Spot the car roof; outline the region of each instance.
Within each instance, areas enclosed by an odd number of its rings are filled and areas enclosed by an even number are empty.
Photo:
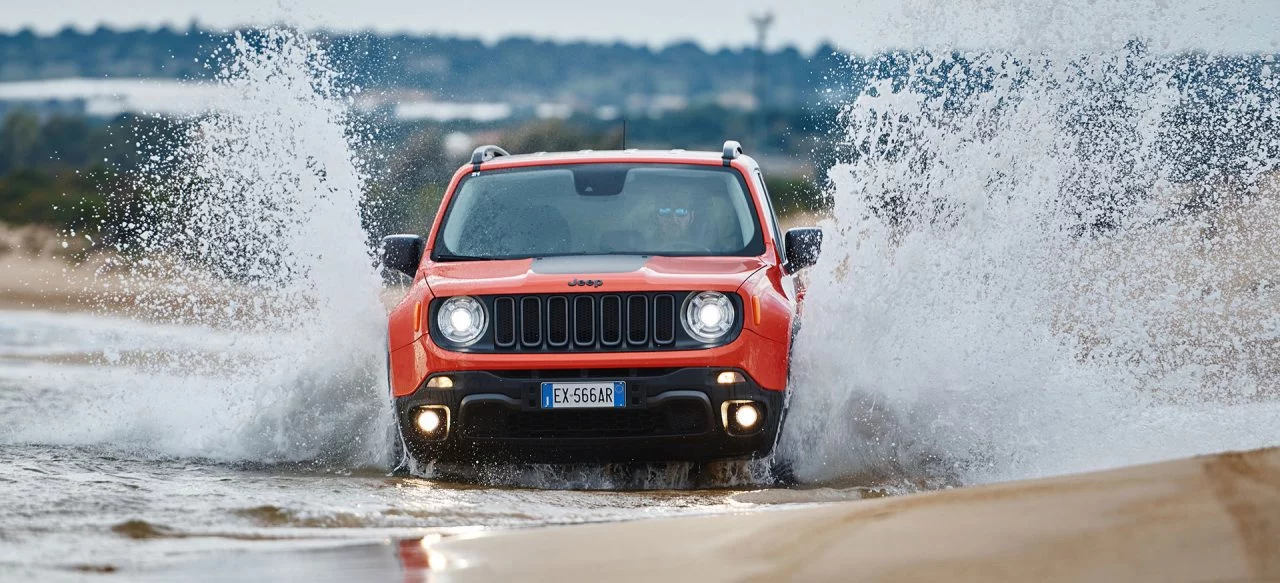
[[[483,169],[494,169],[513,166],[591,162],[595,161],[624,162],[632,161],[647,163],[720,163],[724,161],[722,152],[704,151],[692,151],[679,149],[665,150],[652,150],[629,149],[625,150],[586,150],[571,152],[543,152],[497,156],[483,163]],[[746,156],[739,156],[736,160],[750,163],[755,162]]]

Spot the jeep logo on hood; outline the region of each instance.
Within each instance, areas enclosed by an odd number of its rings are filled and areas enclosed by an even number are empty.
[[[598,279],[594,280],[573,279],[568,282],[568,286],[571,287],[585,286],[597,288],[603,286],[603,281]]]

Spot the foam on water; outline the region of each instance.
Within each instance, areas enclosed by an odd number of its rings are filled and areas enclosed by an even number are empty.
[[[128,365],[127,371],[66,367],[36,381],[66,388],[42,398],[35,413],[11,426],[7,440],[100,445],[155,454],[264,462],[315,460],[349,466],[381,463],[389,415],[385,396],[384,327],[377,275],[359,217],[365,178],[354,154],[360,143],[347,118],[348,96],[337,87],[338,75],[314,40],[292,32],[275,30],[236,40],[217,79],[219,102],[213,114],[193,120],[177,152],[159,153],[136,179],[155,195],[134,218],[143,236],[121,249],[112,294],[132,304],[135,316],[165,324],[129,323],[120,334],[150,336],[179,324],[183,340],[135,346],[106,338],[99,346],[112,364]]]
[[[1011,51],[919,51],[873,70],[867,88],[841,113],[842,138],[854,161],[829,169],[835,202],[820,263],[812,269],[803,328],[796,342],[791,409],[781,451],[803,481],[862,479],[925,486],[1033,477],[1206,452],[1280,444],[1279,311],[1273,280],[1280,267],[1280,185],[1276,172],[1280,140],[1280,108],[1271,59],[1168,55],[1135,42],[1107,49],[1056,44],[1062,30],[1038,47]]]

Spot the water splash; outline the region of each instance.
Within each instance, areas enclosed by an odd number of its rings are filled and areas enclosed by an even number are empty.
[[[895,55],[873,65],[866,90],[841,113],[853,162],[831,168],[835,204],[822,259],[812,272],[804,327],[797,340],[791,411],[781,450],[802,480],[858,479],[927,487],[1039,476],[1205,452],[1280,444],[1280,395],[1276,391],[1278,308],[1271,281],[1280,266],[1275,244],[1280,225],[1280,190],[1276,172],[1280,140],[1280,110],[1270,58],[1155,55],[1141,42],[1112,51],[921,52]]]
[[[630,490],[742,488],[777,483],[767,460],[730,460],[710,463],[672,462],[668,463],[600,463],[540,464],[501,462],[486,462],[469,465],[413,464],[412,473],[417,476],[446,481],[458,481],[496,486],[578,490]]]
[[[1135,39],[1141,39],[1160,52],[1201,51],[1244,53],[1259,50],[1275,50],[1280,16],[1271,0],[1057,0],[868,0],[859,3],[856,18],[830,20],[858,52],[916,48],[938,51],[994,49],[1004,50],[1108,52],[1116,49]]]
[[[136,176],[143,191],[154,193],[134,218],[138,238],[120,245],[110,299],[125,304],[142,320],[181,325],[186,340],[122,353],[111,344],[103,352],[112,363],[126,366],[111,374],[96,366],[86,375],[65,366],[55,373],[80,386],[76,395],[56,395],[41,404],[42,414],[12,432],[17,441],[106,445],[153,454],[262,462],[303,461],[350,465],[380,464],[387,448],[383,314],[378,298],[380,286],[359,216],[365,175],[354,153],[363,145],[348,119],[349,95],[339,87],[339,76],[315,40],[291,31],[270,30],[234,39],[215,82],[228,89],[209,115],[191,120],[173,156],[157,157]],[[130,323],[132,334],[151,334],[156,324]],[[92,396],[90,405],[66,402]]]

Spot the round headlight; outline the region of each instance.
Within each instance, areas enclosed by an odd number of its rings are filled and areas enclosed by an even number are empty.
[[[735,319],[735,311],[732,302],[722,292],[704,291],[690,296],[685,302],[682,321],[685,330],[695,339],[705,342],[713,342],[722,338],[732,329]]]
[[[485,309],[480,302],[469,296],[451,297],[442,303],[437,314],[437,325],[442,335],[448,340],[456,345],[465,346],[475,343],[483,334],[487,325]]]

